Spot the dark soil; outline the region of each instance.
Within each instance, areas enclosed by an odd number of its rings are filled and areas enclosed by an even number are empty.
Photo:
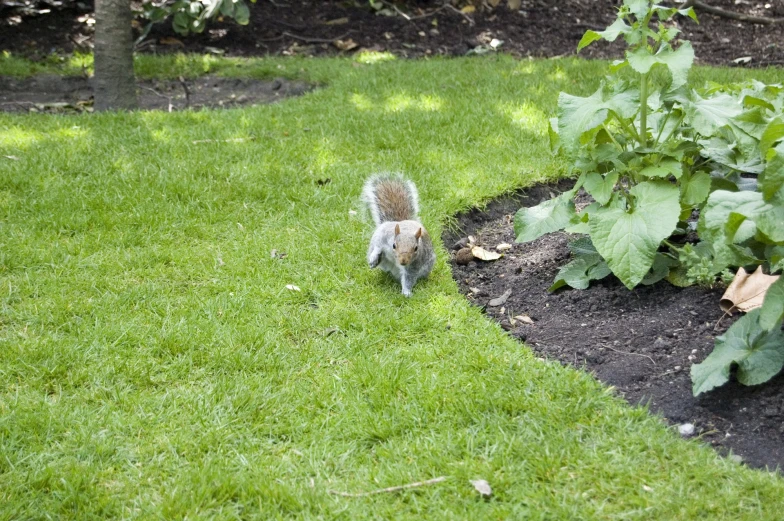
[[[664,281],[651,286],[641,286],[629,292],[614,276],[595,283],[587,290],[562,289],[552,294],[547,291],[560,267],[568,261],[567,233],[553,233],[527,244],[514,244],[513,215],[522,206],[532,206],[568,188],[570,183],[565,181],[556,186],[540,186],[493,202],[483,210],[474,210],[458,217],[458,231],[447,232],[444,237],[445,245],[450,246],[471,234],[486,249],[492,250],[502,242],[513,246],[500,260],[492,262],[473,261],[467,265],[452,264],[453,273],[463,293],[512,335],[529,345],[538,355],[587,370],[604,382],[617,388],[617,392],[632,404],[642,403],[674,425],[690,423],[696,427],[695,435],[725,453],[730,450],[752,467],[784,468],[784,373],[763,385],[747,388],[734,381],[695,399],[692,395],[689,371],[692,364],[701,362],[712,350],[715,337],[725,331],[736,318],[723,317],[718,303],[724,289],[678,288]],[[513,292],[502,306],[490,307],[487,303],[509,289]],[[519,315],[529,316],[533,325],[513,318]]]
[[[438,55],[456,56],[487,51],[493,38],[503,42],[499,49],[517,56],[549,57],[574,54],[580,38],[587,29],[602,30],[614,20],[619,0],[522,0],[520,10],[509,10],[504,0],[495,9],[481,8],[469,15],[445,5],[445,0],[397,0],[397,6],[410,17],[377,15],[366,0],[261,0],[251,5],[250,25],[240,26],[229,20],[212,22],[204,33],[186,38],[173,33],[170,23],[159,23],[139,49],[144,52],[172,52],[223,53],[234,56],[283,55],[324,55],[356,52],[363,49],[392,52],[403,57]],[[46,12],[18,7],[20,0],[0,0],[0,50],[35,58],[91,48],[94,22],[91,1],[62,0],[59,8],[39,2]],[[761,66],[784,64],[784,24],[751,24],[699,12],[700,24],[681,17],[675,21],[694,46],[698,63],[724,65]],[[784,17],[784,3],[780,0],[709,0],[711,5],[740,13],[771,17]],[[622,46],[597,43],[582,52],[587,57],[613,57],[621,55]],[[464,5],[467,0],[454,0],[453,4]],[[136,30],[140,33],[143,23],[139,23]]]
[[[138,101],[141,109],[171,111],[184,109],[217,108],[227,108],[254,104],[275,102],[286,97],[304,93],[312,87],[304,83],[280,79],[269,81],[205,76],[199,78],[180,81],[148,80],[137,82]],[[92,87],[89,79],[82,77],[40,76],[22,80],[0,76],[0,111],[11,112],[42,112],[53,113],[91,111],[92,107]]]

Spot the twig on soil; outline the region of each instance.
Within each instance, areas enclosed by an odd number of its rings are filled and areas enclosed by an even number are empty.
[[[694,7],[698,9],[714,15],[739,21],[760,24],[771,24],[782,23],[784,22],[784,18],[773,18],[750,15],[729,11],[709,5],[700,0],[688,0],[682,4],[681,3],[680,9],[685,9],[690,7]]]
[[[426,18],[434,15],[442,10],[450,4],[445,4],[437,8],[430,12],[421,15],[417,15],[413,16],[407,14],[400,10],[394,3],[385,1],[383,3],[388,6],[394,9],[400,16],[409,21]]]
[[[331,490],[326,491],[330,494],[346,497],[362,497],[384,493],[395,492],[407,489],[429,485],[439,483],[444,481],[449,477],[445,476],[441,476],[429,480],[391,487],[369,491],[370,492],[350,493]]]
[[[609,346],[603,346],[615,352],[623,354],[639,356],[648,358],[653,364],[654,365],[656,365],[655,361],[650,356],[643,354],[628,352],[618,350]]]
[[[448,2],[444,4],[444,7],[448,8],[461,15],[465,19],[466,19],[471,26],[475,25],[475,23],[473,19],[465,13],[453,6],[449,3]]]
[[[172,112],[173,107],[171,97],[165,95],[152,88],[144,86],[140,86],[140,88],[147,90],[155,94],[168,100],[168,112]]]
[[[286,36],[303,41],[307,43],[331,43],[337,40],[341,40],[354,31],[350,30],[342,35],[332,38],[324,39],[326,38],[317,38],[297,35],[284,31],[281,36]]]

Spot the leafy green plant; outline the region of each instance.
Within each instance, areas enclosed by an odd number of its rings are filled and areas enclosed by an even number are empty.
[[[242,26],[249,23],[250,14],[248,5],[242,0],[150,0],[143,3],[143,15],[150,23],[146,26],[141,38],[145,38],[153,24],[171,17],[173,29],[179,34],[184,35],[203,32],[208,20],[221,16],[233,19]],[[253,4],[256,0],[250,0]]]
[[[579,50],[599,40],[614,41],[622,37],[627,45],[624,59],[611,63],[611,76],[590,97],[559,94],[557,116],[550,123],[551,146],[565,155],[579,176],[573,189],[535,207],[519,209],[514,219],[517,242],[526,242],[558,230],[587,235],[570,246],[574,258],[560,270],[550,291],[566,285],[582,290],[611,272],[630,289],[640,284],[651,284],[665,278],[677,286],[697,284],[711,286],[730,277],[729,268],[763,264],[772,274],[784,267],[784,87],[753,81],[738,85],[709,84],[698,91],[687,86],[687,77],[695,56],[689,41],[675,42],[679,30],[667,22],[677,15],[696,19],[693,10],[672,8],[641,0],[624,0],[615,22],[604,31],[587,31],[578,46]],[[578,211],[574,200],[581,187],[594,201]],[[743,320],[748,334],[758,338],[762,331],[753,317]],[[762,373],[746,381],[758,381]]]
[[[751,311],[733,324],[725,334],[717,338],[715,348],[704,361],[691,367],[691,374],[693,385],[693,394],[696,396],[726,383],[729,379],[732,367],[737,367],[737,380],[744,385],[754,385],[766,382],[781,371],[784,366],[784,333],[781,328],[784,317],[784,278],[780,278],[768,289],[762,308]]]

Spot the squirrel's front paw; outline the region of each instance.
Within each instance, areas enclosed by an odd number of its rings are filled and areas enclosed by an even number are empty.
[[[409,289],[403,288],[402,292],[403,296],[407,297],[411,297],[412,295],[412,291]]]
[[[375,268],[379,265],[380,259],[380,255],[368,260],[368,264],[371,269]]]

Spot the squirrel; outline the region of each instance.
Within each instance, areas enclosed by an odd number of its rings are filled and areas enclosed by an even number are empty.
[[[371,239],[367,255],[367,261],[370,268],[379,267],[401,283],[403,296],[411,297],[413,287],[418,280],[428,276],[435,264],[435,254],[429,234],[418,219],[419,207],[418,192],[413,182],[398,176],[381,174],[370,177],[363,186],[362,198],[368,207],[376,227]]]

